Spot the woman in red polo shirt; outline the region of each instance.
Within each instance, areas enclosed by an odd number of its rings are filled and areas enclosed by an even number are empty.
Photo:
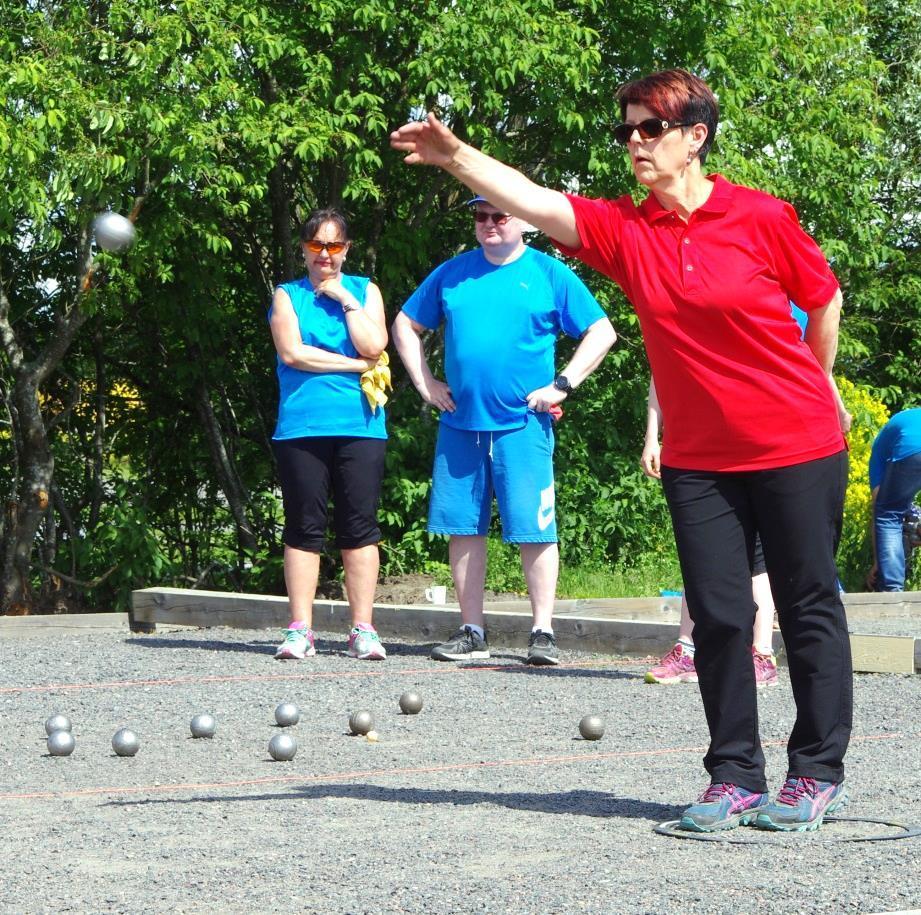
[[[819,247],[800,227],[794,208],[783,201],[701,171],[719,122],[717,101],[705,82],[683,70],[668,70],[625,85],[618,94],[622,122],[613,136],[627,148],[636,179],[651,191],[638,207],[628,195],[615,200],[590,199],[541,187],[519,173],[462,142],[433,116],[392,133],[391,146],[407,152],[406,163],[437,165],[500,208],[541,228],[564,253],[578,258],[616,281],[633,304],[639,319],[664,418],[662,479],[672,517],[688,602],[693,609],[697,672],[712,743],[704,760],[712,783],[680,821],[685,828],[706,832],[751,823],[767,829],[800,830],[818,828],[824,815],[845,804],[843,759],[851,730],[852,674],[847,625],[838,592],[833,546],[840,525],[847,474],[847,453],[830,381],[836,350],[841,297],[838,284]],[[750,646],[755,609],[750,588],[754,531],[760,532],[786,647],[797,716],[788,747],[788,777],[772,803],[769,798],[758,730],[755,679]],[[810,315],[804,340],[790,313],[791,300]]]

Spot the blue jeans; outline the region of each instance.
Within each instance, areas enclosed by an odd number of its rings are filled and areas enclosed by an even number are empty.
[[[877,591],[903,591],[905,582],[905,557],[902,522],[904,514],[911,508],[914,497],[921,489],[921,452],[898,461],[888,463],[876,499],[874,514],[874,533],[876,545],[878,570],[877,581]]]

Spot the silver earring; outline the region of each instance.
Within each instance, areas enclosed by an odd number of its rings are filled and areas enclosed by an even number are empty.
[[[690,166],[696,154],[696,149],[690,148],[688,153],[686,162],[686,166]]]

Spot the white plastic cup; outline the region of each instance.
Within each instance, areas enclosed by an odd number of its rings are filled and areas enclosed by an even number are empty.
[[[442,585],[432,585],[434,586],[425,589],[425,597],[428,602],[437,605],[443,605],[446,603],[447,595],[447,587]]]

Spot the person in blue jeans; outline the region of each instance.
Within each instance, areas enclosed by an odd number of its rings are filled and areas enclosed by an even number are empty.
[[[880,431],[873,443],[869,464],[869,479],[872,495],[874,564],[867,577],[868,583],[878,591],[903,591],[905,586],[906,560],[903,533],[903,519],[921,488],[921,407],[905,410],[893,416]]]
[[[461,628],[430,654],[434,660],[457,661],[490,657],[483,608],[487,534],[495,494],[505,542],[518,543],[534,616],[526,662],[553,666],[560,661],[551,622],[559,567],[553,468],[554,437],[551,416],[562,400],[597,367],[617,337],[598,303],[577,276],[561,261],[523,244],[524,223],[480,197],[470,200],[478,247],[442,263],[418,287],[393,322],[393,340],[410,378],[423,400],[441,412],[433,474],[428,531],[449,536],[449,557],[461,612]],[[421,334],[445,326],[445,382],[435,378],[426,360]],[[569,363],[558,372],[555,366],[555,341],[560,332],[581,340]]]

